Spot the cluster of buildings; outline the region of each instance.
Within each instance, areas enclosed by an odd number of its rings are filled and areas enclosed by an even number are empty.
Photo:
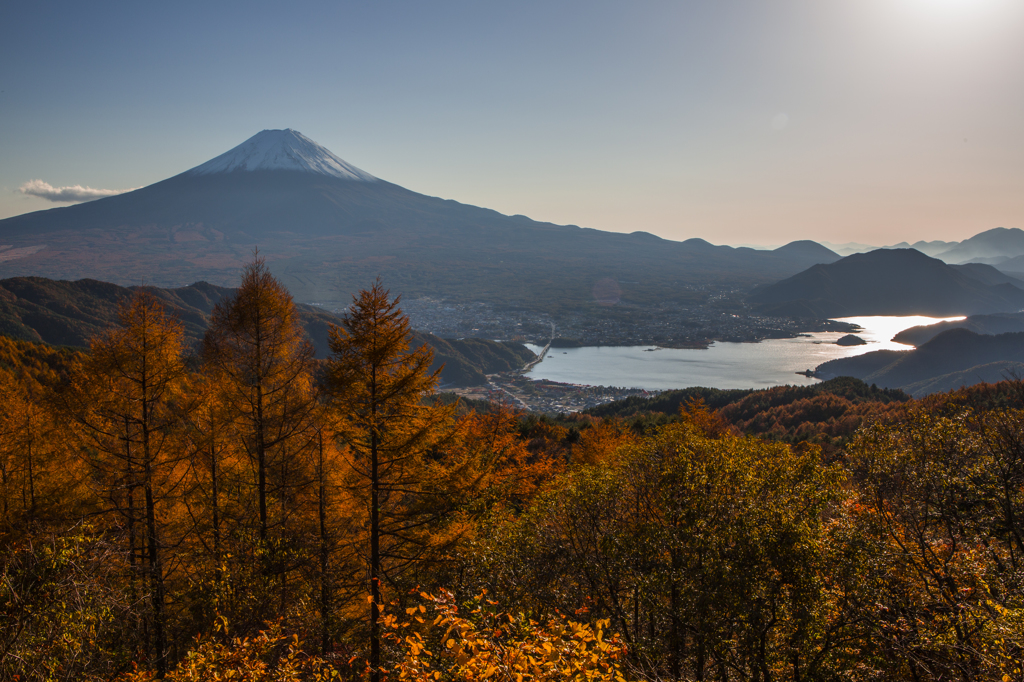
[[[536,381],[519,372],[507,372],[488,376],[488,386],[462,389],[455,389],[455,393],[467,398],[505,403],[514,408],[538,413],[559,414],[578,412],[603,404],[633,396],[651,396],[658,392],[634,388],[624,388],[570,384],[541,380]]]
[[[432,298],[402,300],[402,310],[409,316],[413,328],[445,338],[484,338],[545,345],[554,337],[554,347],[655,345],[672,348],[706,348],[712,341],[753,342],[774,338],[789,338],[808,331],[853,331],[849,326],[826,320],[801,320],[752,314],[734,297],[724,293],[708,297],[705,303],[689,307],[667,305],[655,308],[620,305],[595,310],[587,309],[554,317],[548,313],[512,308],[500,308],[488,303],[454,303]]]

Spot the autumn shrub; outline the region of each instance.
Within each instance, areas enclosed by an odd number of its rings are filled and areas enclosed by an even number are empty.
[[[867,568],[873,596],[860,615],[869,626],[869,648],[878,654],[881,667],[896,679],[1022,679],[1024,675],[1024,539],[1024,410],[976,410],[963,406],[957,412],[946,405],[945,415],[917,409],[898,422],[879,424],[860,433],[851,450],[859,494],[855,512],[873,560]]]
[[[22,540],[2,546],[0,557],[0,679],[30,681],[109,679],[127,666],[145,643],[138,637],[143,621],[123,580],[123,562],[106,537],[87,526],[78,526],[68,531]]]
[[[216,680],[230,680],[234,682],[283,682],[291,680],[325,681],[339,678],[339,672],[320,658],[306,654],[298,635],[286,635],[279,620],[253,637],[235,637],[225,642],[216,639],[200,638],[179,663],[167,673],[165,679],[171,682],[204,682]],[[150,670],[136,670],[121,677],[119,682],[148,682],[158,677]]]
[[[577,622],[557,614],[540,623],[523,615],[497,610],[497,604],[481,593],[460,607],[451,593],[442,590],[437,596],[421,595],[429,605],[408,608],[405,622],[393,615],[385,616],[384,621],[389,630],[389,638],[404,654],[391,673],[395,678],[412,682],[432,682],[436,681],[471,682],[490,680],[497,682],[597,681],[626,682],[623,666],[627,649],[618,635],[607,633],[611,621],[600,620],[592,624]]]

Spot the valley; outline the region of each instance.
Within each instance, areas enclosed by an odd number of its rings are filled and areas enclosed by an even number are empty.
[[[853,331],[850,325],[826,319],[757,315],[743,303],[741,291],[724,288],[718,291],[703,291],[707,302],[690,306],[667,304],[655,307],[621,304],[614,307],[587,305],[575,312],[569,311],[556,315],[516,306],[477,302],[468,303],[434,298],[403,298],[402,305],[416,329],[446,338],[479,338],[511,340],[543,345],[552,339],[556,347],[656,345],[669,348],[707,348],[713,341],[752,342],[775,338],[792,338],[801,333],[824,331]],[[344,310],[345,304],[339,301],[315,302],[317,307],[338,313]],[[551,336],[551,324],[555,324],[555,337]]]
[[[23,284],[34,276],[51,297],[24,307],[14,284],[8,289],[6,333],[22,338],[83,346],[90,335],[114,322],[110,287],[155,286],[166,292],[203,291],[204,301],[168,301],[183,313],[191,338],[199,338],[210,310],[257,252],[302,306],[310,338],[325,357],[327,328],[346,312],[353,294],[378,279],[401,300],[420,341],[435,347],[446,387],[485,387],[510,392],[521,382],[513,373],[528,361],[527,343],[559,349],[653,347],[680,351],[712,348],[698,365],[730,344],[757,344],[817,334],[848,334],[858,329],[836,318],[870,316],[1013,314],[1024,308],[1024,281],[999,268],[1024,253],[1024,231],[997,227],[959,242],[935,241],[878,249],[864,245],[835,245],[846,257],[813,241],[797,240],[771,250],[715,245],[701,239],[668,240],[640,230],[626,234],[548,223],[421,194],[366,173],[294,130],[265,130],[212,160],[150,186],[79,204],[0,220],[0,276]],[[678,388],[676,381],[727,385],[810,381],[817,363],[809,357],[776,362],[771,381],[733,369],[691,378],[669,376],[663,388]],[[66,280],[93,281],[106,291],[107,303],[76,308]],[[536,409],[552,409],[562,389],[553,383],[537,391]],[[612,374],[569,383],[638,385],[640,378]],[[971,381],[966,366],[951,381]],[[591,406],[589,397],[571,404],[571,410]],[[739,354],[768,352],[770,343]],[[473,343],[489,345],[482,357]],[[834,376],[834,369],[822,368],[819,376]]]
[[[518,371],[490,374],[486,386],[453,389],[449,391],[463,399],[508,405],[512,409],[538,414],[559,415],[578,413],[614,402],[631,398],[646,398],[656,395],[660,391],[649,391],[644,389],[608,386],[597,386],[557,382],[548,380],[535,380]]]
[[[1024,2],[1009,0],[785,0],[781,2],[312,2],[292,3],[5,3],[0,17],[0,420],[0,682],[1024,682],[1024,88]]]
[[[418,193],[363,172],[294,130],[265,130],[208,163],[137,190],[84,203],[0,220],[0,242],[21,250],[21,257],[0,262],[0,277],[41,276],[56,279],[94,278],[125,286],[145,284],[174,288],[201,281],[228,287],[256,248],[298,301],[348,301],[350,296],[380,276],[387,286],[407,299],[431,297],[462,304],[481,302],[497,306],[514,306],[553,316],[589,314],[620,305],[650,309],[665,305],[685,307],[710,304],[724,290],[747,289],[795,274],[817,263],[838,260],[838,255],[811,241],[796,241],[771,251],[713,245],[701,239],[670,241],[640,230],[627,234],[542,222]]]

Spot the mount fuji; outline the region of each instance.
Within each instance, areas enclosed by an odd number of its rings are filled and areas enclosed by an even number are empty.
[[[123,285],[183,286],[202,279],[218,285],[235,286],[240,266],[249,260],[256,247],[299,301],[344,300],[380,275],[393,292],[413,296],[429,295],[467,301],[488,301],[569,310],[594,301],[594,283],[609,278],[620,283],[623,303],[692,302],[695,288],[719,281],[742,287],[780,280],[818,263],[834,262],[839,256],[814,242],[795,242],[770,252],[713,245],[698,238],[676,243],[642,231],[626,234],[545,223],[413,192],[359,169],[294,130],[265,130],[225,153],[169,179],[124,194],[0,220],[0,277],[36,275],[57,279],[96,278]]]
[[[240,145],[217,157],[186,172],[187,175],[206,175],[239,171],[292,171],[330,176],[345,180],[375,182],[377,178],[351,165],[297,131],[287,130],[264,130]]]

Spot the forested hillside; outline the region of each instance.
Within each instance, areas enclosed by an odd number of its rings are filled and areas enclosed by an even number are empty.
[[[316,359],[289,294],[258,259],[247,268],[239,288],[213,306],[197,355],[186,357],[186,328],[152,293],[138,289],[120,308],[118,326],[94,334],[86,352],[0,338],[0,648],[1,680],[504,680],[1021,680],[1024,651],[1024,447],[1024,385],[1009,381],[916,400],[845,378],[811,387],[734,392],[693,389],[560,420],[515,414],[497,404],[475,411],[446,400],[429,400],[438,383],[429,346],[414,344],[407,318],[379,282],[363,292],[328,337],[329,357]]]
[[[698,387],[665,392],[653,398],[631,398],[590,409],[588,413],[598,417],[627,418],[645,414],[676,415],[692,401],[699,400],[712,409],[740,432],[795,444],[805,442],[820,445],[827,456],[833,455],[864,424],[902,410],[911,397],[897,389],[880,389],[850,377],[841,377],[810,386],[783,386],[760,390],[744,389],[726,390]]]
[[[75,281],[53,280],[40,277],[20,277],[0,280],[0,334],[8,337],[57,345],[85,348],[92,337],[117,325],[120,306],[137,291],[144,290],[158,300],[167,312],[182,323],[186,347],[191,352],[201,342],[215,304],[235,293],[232,289],[201,282],[184,287],[169,289],[154,287],[122,287],[110,283],[87,279]],[[470,386],[486,384],[486,374],[518,369],[535,357],[523,344],[479,339],[442,339],[427,333],[415,332],[413,342],[417,346],[426,344],[434,349],[435,360],[432,369],[442,368],[441,383],[456,386]],[[339,316],[315,306],[296,304],[299,320],[311,342],[316,356],[322,359],[329,354],[329,327],[341,323]]]
[[[917,348],[909,351],[873,351],[862,355],[836,359],[821,364],[815,370],[815,375],[821,378],[852,376],[877,385],[902,390],[916,397],[949,390],[981,381],[993,382],[1020,374],[1024,369],[1024,333],[978,334],[966,328],[952,328],[937,335]]]

